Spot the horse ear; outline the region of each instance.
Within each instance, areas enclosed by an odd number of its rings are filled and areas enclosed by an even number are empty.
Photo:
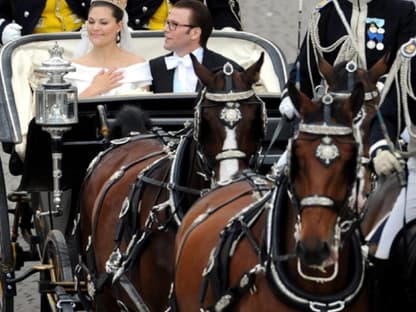
[[[319,55],[319,69],[325,79],[328,83],[328,85],[336,85],[336,74],[332,65],[325,60],[323,56]]]
[[[243,75],[243,79],[247,84],[251,86],[253,83],[257,82],[260,78],[260,70],[264,60],[264,52],[261,52],[261,54],[258,60],[248,68],[245,71]]]
[[[358,82],[355,86],[351,94],[350,99],[350,110],[352,113],[353,118],[357,115],[361,108],[364,103],[364,95],[365,91],[364,90],[364,86],[362,82]]]
[[[368,74],[369,78],[372,83],[376,83],[380,76],[381,76],[387,72],[389,60],[390,60],[391,53],[387,52],[384,56],[375,63],[368,72]]]
[[[314,104],[310,99],[310,98],[296,88],[295,84],[289,81],[287,84],[287,88],[289,96],[292,102],[296,109],[299,113],[302,120],[309,113],[315,110],[315,106]]]
[[[194,70],[196,74],[202,83],[204,85],[208,87],[208,88],[212,88],[214,85],[214,81],[215,75],[207,68],[202,64],[200,64],[196,57],[191,53],[190,54]]]

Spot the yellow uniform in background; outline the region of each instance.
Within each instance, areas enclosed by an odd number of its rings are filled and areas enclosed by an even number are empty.
[[[83,19],[74,14],[69,7],[65,0],[47,0],[44,9],[40,18],[33,32],[34,33],[56,32],[73,31],[80,29],[83,23]]]
[[[159,7],[149,21],[149,29],[152,30],[163,30],[164,26],[170,7],[170,2],[167,0],[163,0],[162,4]]]

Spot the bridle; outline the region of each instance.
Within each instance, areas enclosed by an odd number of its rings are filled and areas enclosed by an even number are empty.
[[[331,94],[327,93],[321,100],[323,107],[323,121],[319,123],[310,123],[300,122],[297,132],[293,138],[289,141],[288,148],[288,166],[289,170],[288,179],[288,191],[293,205],[296,209],[297,219],[295,227],[295,239],[299,242],[301,227],[301,215],[303,210],[308,207],[312,207],[316,206],[325,208],[336,212],[338,216],[335,226],[333,242],[333,248],[338,249],[341,245],[341,234],[349,233],[357,220],[354,220],[353,211],[349,209],[349,199],[352,194],[356,173],[360,168],[361,164],[359,160],[359,142],[355,139],[353,126],[349,127],[341,124],[332,122],[331,117],[331,105],[333,105],[335,100]],[[339,143],[353,145],[354,154],[356,159],[355,168],[351,168],[348,184],[348,189],[345,197],[342,201],[338,201],[325,194],[310,194],[301,198],[298,197],[294,188],[293,178],[295,173],[292,164],[292,148],[294,141],[303,140],[312,141],[319,140],[319,143],[315,150],[314,156],[326,167],[330,167],[340,155]],[[306,275],[300,268],[300,259],[298,259],[298,269],[299,273],[303,278],[321,283],[331,281],[336,277],[338,269],[338,263],[335,264],[335,268],[333,274],[326,278],[315,277]]]
[[[224,74],[225,86],[223,91],[210,90],[206,87],[202,89],[198,97],[194,112],[194,140],[200,143],[201,133],[202,112],[204,109],[217,108],[221,108],[217,117],[220,122],[227,128],[231,130],[235,128],[239,122],[244,118],[240,108],[244,104],[260,105],[262,122],[262,129],[263,137],[266,133],[268,120],[265,102],[258,97],[253,89],[241,90],[234,87],[232,76],[234,69],[230,63],[226,63],[222,70]],[[229,159],[245,159],[249,156],[243,151],[237,148],[224,150],[215,155],[214,159],[207,159],[207,162],[212,169],[217,162]],[[205,155],[202,145],[198,143],[198,148],[202,155]],[[207,104],[206,100],[210,101]]]
[[[359,154],[361,155],[360,160],[361,165],[360,171],[356,171],[360,180],[360,184],[358,188],[363,188],[365,183],[364,178],[365,167],[369,165],[370,159],[367,151],[364,149],[365,145],[363,141],[364,134],[361,132],[363,131],[362,127],[365,122],[369,110],[373,109],[375,111],[380,99],[380,92],[377,86],[364,92],[364,102],[362,108],[354,119],[354,136],[360,147]],[[363,80],[357,77],[359,69],[357,65],[354,61],[350,61],[345,64],[345,69],[347,77],[347,82],[345,90],[339,89],[335,89],[325,86],[326,93],[332,96],[334,100],[341,100],[350,97],[355,83]]]

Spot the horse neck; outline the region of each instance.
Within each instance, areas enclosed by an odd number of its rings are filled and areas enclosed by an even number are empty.
[[[376,105],[378,105],[379,97],[368,101],[364,102],[365,116],[361,123],[360,130],[362,146],[361,154],[361,158],[363,165],[364,170],[363,177],[363,186],[360,195],[363,195],[363,201],[371,191],[372,187],[371,176],[371,171],[369,167],[369,163],[370,135],[370,130],[371,122],[374,117],[376,113]]]
[[[368,157],[369,148],[370,142],[370,130],[371,122],[374,117],[376,113],[376,105],[378,105],[379,100],[379,96],[375,99],[371,100],[365,102],[364,104],[365,114],[366,114],[361,124],[361,129],[363,148],[363,156]]]

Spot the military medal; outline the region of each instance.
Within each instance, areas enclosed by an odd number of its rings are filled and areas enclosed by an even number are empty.
[[[384,19],[374,18],[367,18],[366,24],[370,24],[369,25],[367,33],[368,40],[366,44],[367,48],[370,49],[376,49],[380,51],[384,50],[384,43],[383,43],[385,31],[384,26],[385,22]]]
[[[368,30],[368,35],[367,48],[370,49],[374,49],[376,45],[375,41],[377,30],[377,28],[375,24],[371,24]]]
[[[382,41],[383,41],[385,30],[384,28],[379,28],[377,31],[377,38],[379,42],[376,45],[376,49],[380,51],[384,49],[384,45]]]

